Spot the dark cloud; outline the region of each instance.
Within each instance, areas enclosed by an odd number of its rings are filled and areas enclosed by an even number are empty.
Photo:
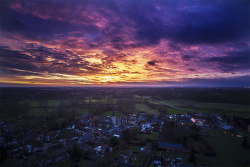
[[[81,38],[83,34],[87,34],[92,39],[88,43],[90,48],[97,47],[108,41],[111,42],[112,46],[117,49],[140,47],[142,46],[158,44],[161,39],[168,39],[172,42],[168,45],[179,51],[179,47],[174,43],[186,43],[190,44],[211,43],[218,43],[236,40],[249,34],[250,24],[249,20],[250,15],[249,4],[247,0],[236,1],[232,0],[226,1],[212,1],[209,3],[201,1],[199,2],[194,1],[187,3],[180,1],[173,2],[156,0],[157,1],[133,1],[129,0],[121,1],[116,0],[104,1],[99,1],[79,0],[71,2],[67,1],[36,1],[32,3],[29,1],[21,1],[22,11],[10,9],[11,3],[3,3],[1,10],[1,29],[6,32],[21,35],[27,38],[39,40],[47,40],[59,38],[66,38],[61,34],[65,34],[77,31],[82,33],[71,34],[72,36]],[[97,18],[108,20],[108,24],[102,28],[96,27]],[[90,17],[88,13],[80,14],[90,9],[99,14],[95,17]],[[130,37],[125,29],[130,28]],[[130,43],[126,42],[131,39]],[[55,36],[60,34],[62,36]]]
[[[250,50],[248,49],[249,50],[236,51],[228,52],[228,56],[218,57],[207,58],[204,60],[210,63],[216,63],[224,72],[228,72],[245,69],[250,69]]]
[[[219,86],[226,87],[249,87],[250,85],[250,76],[248,75],[244,76],[236,77],[225,78],[209,79],[198,79],[200,78],[192,79],[185,79],[182,83],[185,85],[199,86],[210,87],[215,87]]]
[[[181,50],[181,49],[176,43],[170,42],[169,41],[168,45],[171,49],[179,51],[177,50]]]
[[[2,70],[7,69],[16,69],[21,70],[36,71],[37,69],[37,67],[33,64],[32,63],[32,58],[29,56],[20,52],[20,51],[11,50],[7,47],[3,46],[0,46],[0,65],[2,69]]]
[[[178,10],[176,4],[169,4],[173,5],[168,7],[169,3],[166,0],[165,4],[161,1],[146,1],[142,5],[140,1],[133,1],[128,12],[130,17],[136,24],[137,33],[136,38],[145,44],[157,44],[159,40],[165,38],[175,42],[188,43],[188,44],[213,43],[217,43],[235,40],[249,34],[250,25],[249,20],[250,15],[249,10],[249,1],[211,1],[210,3],[202,2],[191,2],[182,4],[183,6],[183,10]],[[166,20],[170,19],[168,17],[160,14],[164,12],[159,10],[155,7],[160,4],[162,8],[166,7],[166,12],[171,12],[172,16],[176,15],[174,22],[169,25]]]
[[[29,52],[33,56],[30,56],[19,51],[13,50],[9,48],[4,46],[0,46],[0,64],[2,73],[23,74],[23,75],[27,74],[39,75],[39,73],[56,73],[76,75],[79,74],[88,73],[88,74],[100,72],[101,70],[100,66],[96,65],[89,65],[88,61],[83,61],[78,56],[66,50],[67,54],[60,51],[56,51],[50,48],[40,46],[32,45],[34,46],[25,49],[25,52]],[[50,61],[48,61],[47,58],[54,58]],[[78,70],[81,68],[87,70],[85,71]],[[78,61],[82,61],[81,63]]]
[[[197,71],[195,69],[191,68],[187,69],[190,71]]]
[[[65,34],[74,31],[94,32],[98,32],[98,28],[96,26],[89,24],[81,25],[53,19],[44,19],[31,14],[32,13],[19,12],[12,9],[6,4],[0,6],[1,13],[0,22],[1,22],[0,26],[1,30],[5,32],[5,33],[19,35],[28,39],[36,40],[41,41],[47,41],[49,40],[58,38],[59,37],[55,35],[61,34]],[[42,1],[37,1],[37,6],[39,6]],[[33,7],[32,6],[26,6],[28,10],[29,9]],[[52,12],[56,14],[56,11],[54,8],[55,11],[49,11],[50,13]],[[35,12],[35,9],[31,11],[31,12]],[[56,9],[60,6],[55,6]]]
[[[182,57],[182,61],[183,60],[187,61],[193,58],[193,56],[189,55],[183,55]]]
[[[155,66],[156,64],[156,62],[154,61],[148,61],[147,63],[152,66]]]

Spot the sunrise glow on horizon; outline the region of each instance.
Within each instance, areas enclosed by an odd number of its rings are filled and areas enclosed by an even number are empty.
[[[250,17],[249,1],[180,1],[104,0],[78,0],[74,1],[62,0],[29,1],[5,0],[0,3],[0,83],[4,85],[18,84],[27,85],[62,86],[103,85],[186,85],[197,85],[201,84],[209,85],[218,83],[228,85],[249,86],[250,68],[249,69],[250,44],[249,35],[250,25],[249,21]]]

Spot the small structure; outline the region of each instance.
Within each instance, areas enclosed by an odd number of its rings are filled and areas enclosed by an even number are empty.
[[[93,149],[96,151],[96,155],[103,156],[101,155],[105,155],[103,154],[111,149],[110,148],[109,146],[104,144],[105,145],[99,146]]]
[[[223,128],[223,129],[227,131],[232,129],[232,126],[228,125],[225,125],[221,127]]]
[[[75,125],[73,123],[72,127],[68,127],[65,129],[70,130],[74,130],[75,129]]]
[[[133,155],[131,151],[126,150],[126,151],[121,152],[120,155],[119,162],[121,166],[132,166],[134,159]]]
[[[162,161],[161,157],[157,156],[156,156],[152,158],[152,165],[157,167],[161,167],[162,165]]]
[[[181,144],[168,143],[164,142],[159,142],[158,146],[159,148],[160,149],[170,151],[183,151],[184,149],[183,145]]]
[[[141,153],[144,155],[150,155],[152,151],[152,147],[151,144],[147,144],[145,147],[141,148]]]
[[[141,132],[144,133],[151,133],[151,128],[152,130],[151,123],[143,123],[141,126]]]
[[[78,144],[81,145],[82,145],[91,140],[91,138],[92,138],[90,134],[86,134],[82,136],[81,136],[78,141]]]
[[[117,138],[120,138],[120,135],[116,134],[112,135]]]

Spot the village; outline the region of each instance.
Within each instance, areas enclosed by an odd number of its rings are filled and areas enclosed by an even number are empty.
[[[1,135],[0,138],[1,152],[1,156],[14,161],[16,166],[62,166],[66,162],[70,162],[71,166],[80,166],[83,161],[92,162],[92,165],[101,166],[158,166],[156,167],[167,166],[171,167],[178,166],[207,166],[206,160],[199,155],[204,153],[208,156],[215,156],[213,148],[207,143],[200,139],[200,136],[207,136],[207,129],[217,129],[230,136],[236,138],[243,138],[243,133],[223,119],[222,115],[210,113],[191,113],[170,115],[166,114],[156,115],[145,113],[147,112],[131,113],[124,117],[117,117],[114,107],[113,107],[111,116],[103,116],[95,117],[87,115],[78,116],[63,129],[52,130],[44,129],[33,131],[24,127],[17,126],[23,121],[28,121],[21,118],[14,121],[4,122],[0,122]],[[194,140],[202,143],[198,151],[193,144]]]

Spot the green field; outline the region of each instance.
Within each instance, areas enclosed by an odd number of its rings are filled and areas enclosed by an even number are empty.
[[[199,102],[188,100],[155,100],[149,96],[136,96],[133,98],[135,105],[135,110],[130,110],[137,112],[145,112],[151,114],[159,115],[158,106],[162,105],[161,101],[174,106],[181,108],[186,109],[197,112],[204,112],[223,113],[229,115],[233,115],[242,117],[246,118],[250,118],[250,107],[246,105],[242,105],[223,103],[209,103]],[[54,99],[40,100],[32,100],[34,99],[26,100],[20,100],[16,103],[21,106],[28,106],[18,110],[25,112],[27,117],[28,116],[46,115],[50,113],[56,112],[60,107],[70,112],[74,110],[76,112],[80,114],[89,114],[89,111],[87,105],[91,104],[92,105],[98,104],[117,105],[117,102],[126,103],[126,101],[131,99],[122,98],[120,99],[114,98],[111,96],[105,96],[100,98],[88,97],[82,99],[72,100],[66,99],[68,100],[58,100]],[[16,114],[10,113],[7,111],[2,110],[0,120],[11,120],[15,119],[19,116],[19,112],[16,112]],[[172,108],[166,106],[165,113],[173,115],[174,114],[183,114],[186,112],[184,111]],[[125,114],[118,111],[115,112],[118,117],[125,116]],[[157,107],[152,108],[143,102],[146,101]],[[103,114],[107,116],[112,116],[112,111],[108,111]]]
[[[127,115],[123,113],[118,111],[115,111],[115,116],[118,117],[123,117]],[[112,110],[110,110],[104,113],[106,114],[103,115],[108,116],[112,116]]]
[[[233,115],[242,117],[246,118],[250,118],[250,106],[246,105],[233,104],[225,103],[209,103],[199,102],[187,100],[164,100],[166,103],[177,107],[193,111],[198,112],[204,112],[208,113],[209,112],[216,113],[214,112],[219,113],[223,112],[225,114],[229,115]],[[174,113],[179,111],[176,109],[170,109],[169,107],[168,111],[169,111]]]
[[[149,134],[141,134],[140,133],[139,138],[144,139],[149,139],[153,140],[157,138],[158,134],[156,133],[153,133]]]
[[[166,107],[166,109],[167,113],[171,115],[178,114],[184,114],[187,112],[180,110],[174,108]]]
[[[157,115],[161,114],[156,110],[151,108],[144,104],[136,104],[136,111],[139,112],[145,112],[149,114],[153,114]]]
[[[207,111],[212,110],[231,111],[248,112],[250,112],[250,107],[246,105],[233,104],[225,103],[205,103],[193,101],[185,100],[166,100],[166,103],[173,105],[177,107],[181,107],[183,108],[196,110],[198,111],[203,110]]]
[[[209,136],[205,137],[205,138],[214,149],[216,153],[216,157],[208,157],[208,166],[230,166],[235,167],[246,166],[250,164],[250,154],[248,150],[243,148],[240,139],[234,138],[227,136],[222,132],[218,130],[209,130],[208,132]]]

